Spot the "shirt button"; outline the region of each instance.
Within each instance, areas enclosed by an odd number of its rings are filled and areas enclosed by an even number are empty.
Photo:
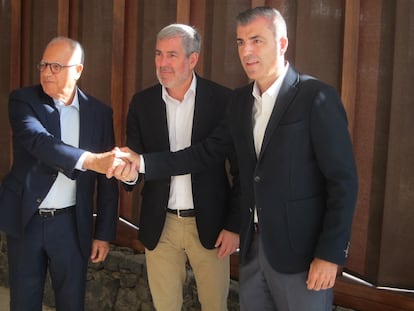
[[[261,179],[260,176],[255,176],[254,179],[255,182],[260,182]]]

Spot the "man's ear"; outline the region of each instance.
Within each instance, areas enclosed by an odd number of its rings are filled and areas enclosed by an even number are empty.
[[[195,68],[198,62],[199,57],[199,53],[194,52],[190,54],[189,58],[190,68],[193,69]]]
[[[76,79],[77,81],[80,77],[82,73],[84,66],[83,68],[83,64],[78,64],[77,66],[76,64],[76,69],[77,75]]]
[[[288,45],[288,38],[286,37],[281,37],[280,40],[280,55],[284,55],[286,53]]]

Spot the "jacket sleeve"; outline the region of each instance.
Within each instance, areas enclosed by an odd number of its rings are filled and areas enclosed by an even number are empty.
[[[357,174],[350,135],[349,136],[346,114],[338,94],[333,88],[326,86],[320,90],[314,99],[311,115],[310,128],[311,132],[312,146],[320,169],[325,178],[326,188],[326,207],[322,231],[319,237],[314,256],[319,258],[339,264],[344,264],[347,254],[353,215],[356,203],[358,185],[357,184]]]
[[[85,150],[73,147],[64,143],[57,137],[51,133],[41,121],[42,119],[59,122],[59,113],[50,106],[46,106],[51,109],[42,111],[44,115],[40,116],[42,109],[47,107],[41,107],[42,104],[37,102],[31,103],[23,99],[21,94],[14,92],[10,94],[9,103],[9,117],[10,123],[13,133],[13,142],[20,145],[35,158],[50,167],[56,169],[70,178],[75,179],[78,172],[75,168],[76,163]],[[36,109],[35,105],[39,105],[39,109]],[[55,116],[52,114],[58,114]]]
[[[179,151],[173,152],[159,152],[143,154],[146,169],[145,176],[145,180],[159,179],[171,176],[180,175],[208,170],[210,166],[215,165],[227,158],[232,151],[233,147],[229,132],[224,119],[209,136],[201,142]]]

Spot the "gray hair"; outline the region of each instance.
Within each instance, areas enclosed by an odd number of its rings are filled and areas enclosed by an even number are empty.
[[[201,37],[197,30],[193,27],[183,24],[170,24],[162,29],[157,36],[157,40],[160,40],[175,37],[182,37],[182,44],[186,53],[187,58],[190,54],[194,52],[199,54],[201,47]]]
[[[274,33],[277,38],[283,37],[287,37],[287,28],[285,20],[279,11],[273,8],[264,6],[260,7],[251,8],[239,14],[236,19],[238,25],[244,25],[248,24],[257,18],[262,17],[269,21],[269,25],[271,29]]]
[[[77,53],[79,53],[80,57],[80,64],[84,64],[84,60],[85,56],[84,54],[84,50],[81,44],[77,41],[67,37],[61,36],[59,36],[54,38],[48,43],[47,47],[52,44],[58,42],[66,42],[71,48],[74,54]]]

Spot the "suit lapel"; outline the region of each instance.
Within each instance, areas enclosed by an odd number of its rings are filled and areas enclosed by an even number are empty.
[[[235,109],[236,111],[240,110],[240,126],[243,132],[241,133],[243,138],[245,138],[245,143],[250,156],[255,162],[257,159],[254,142],[253,129],[253,114],[254,98],[252,94],[253,83],[251,83],[242,89],[240,93],[237,93],[237,97],[233,97],[233,101],[232,105],[236,107]]]
[[[282,84],[278,95],[276,99],[276,102],[269,120],[265,133],[259,157],[259,161],[268,144],[272,135],[278,126],[282,117],[297,93],[296,85],[298,81],[299,77],[298,73],[290,66],[284,80]]]
[[[248,88],[250,89],[250,93],[248,97],[248,100],[244,106],[245,111],[244,111],[243,115],[245,119],[243,120],[243,124],[246,124],[245,129],[245,133],[244,137],[248,138],[247,139],[247,142],[249,153],[254,160],[257,161],[257,157],[255,148],[253,130],[253,114],[254,98],[252,94],[252,88]]]
[[[196,94],[194,106],[194,114],[192,128],[191,143],[193,143],[201,140],[200,133],[200,129],[206,128],[209,121],[209,115],[210,115],[209,111],[210,93],[203,81],[203,79],[198,76],[197,77]]]
[[[43,92],[43,88],[39,87],[39,94],[40,102],[44,109],[44,110],[38,112],[40,117],[44,115],[45,119],[41,120],[47,130],[57,138],[60,139],[61,137],[60,120],[60,116],[58,111],[54,103],[53,99]],[[38,109],[35,105],[33,109]]]
[[[88,104],[88,98],[83,92],[78,89],[79,111],[79,118],[80,122],[79,127],[79,148],[87,149],[92,144],[92,140],[94,129],[95,119],[96,115],[93,111],[93,106]]]
[[[163,148],[170,150],[171,146],[169,138],[168,122],[167,117],[167,108],[165,103],[162,97],[162,87],[163,86],[159,85],[159,92],[158,96],[153,97],[155,102],[151,106],[149,113],[152,114],[153,112],[153,119],[154,125],[159,125],[159,127],[154,131],[154,135],[160,135],[160,139],[157,141],[162,141],[164,144]]]

